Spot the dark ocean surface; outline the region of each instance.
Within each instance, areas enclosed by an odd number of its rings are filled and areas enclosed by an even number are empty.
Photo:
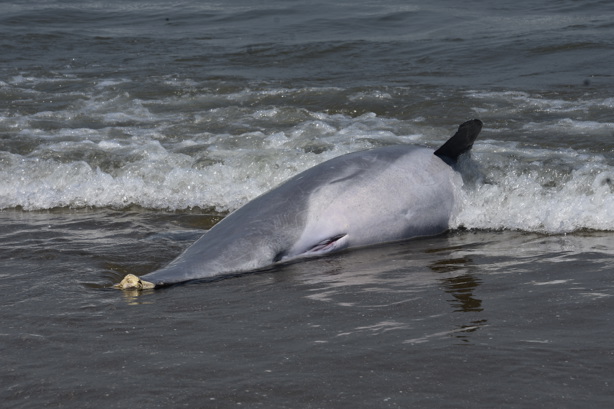
[[[0,3],[0,385],[2,408],[556,408],[610,408],[614,399],[614,42],[614,4],[609,1],[386,1],[375,4],[359,1],[50,1]],[[478,117],[486,124],[472,152],[459,211],[444,235],[352,251],[211,282],[191,283],[143,293],[120,292],[110,287],[128,273],[140,275],[164,266],[226,214],[302,170],[348,152],[394,144],[441,145],[462,122]]]

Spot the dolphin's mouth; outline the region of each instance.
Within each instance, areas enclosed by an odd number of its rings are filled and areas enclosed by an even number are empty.
[[[314,257],[345,248],[348,246],[348,233],[343,233],[322,240],[303,251],[300,250],[296,252],[292,251],[283,251],[275,255],[273,259],[273,263],[282,262],[297,258],[306,257]]]
[[[346,237],[347,237],[347,233],[344,233],[322,240],[303,253],[306,255],[317,254],[321,254],[329,252],[340,248],[346,240],[341,240]]]

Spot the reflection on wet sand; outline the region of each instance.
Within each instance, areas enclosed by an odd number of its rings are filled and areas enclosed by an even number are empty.
[[[484,310],[482,300],[475,294],[482,283],[470,254],[480,243],[463,243],[451,246],[454,237],[444,236],[362,249],[316,260],[309,260],[282,268],[281,276],[276,273],[277,279],[299,281],[308,287],[306,298],[334,304],[338,307],[355,308],[365,311],[380,310],[381,320],[348,330],[343,331],[344,335],[367,333],[373,334],[385,331],[409,331],[415,336],[403,342],[418,343],[445,336],[452,336],[464,342],[470,342],[470,334],[487,325],[487,320],[481,317]],[[422,317],[430,316],[433,322],[442,319],[452,319],[450,330],[429,332],[430,324],[422,319],[419,323],[414,311],[420,311]]]
[[[467,271],[472,263],[471,259],[466,256],[461,258],[439,260],[433,263],[430,267],[435,273],[444,273],[449,276],[440,279],[446,292],[452,295],[454,299],[450,300],[455,312],[467,312],[476,311],[478,312],[483,310],[481,300],[474,297],[473,292],[482,282]]]
[[[465,256],[454,258],[446,258],[436,261],[429,266],[431,270],[443,276],[440,280],[444,290],[448,294],[452,295],[453,298],[447,300],[453,308],[453,312],[483,312],[482,301],[474,295],[474,293],[482,281],[470,272],[474,269],[472,258]],[[472,320],[468,323],[460,326],[454,331],[449,333],[468,343],[468,337],[467,333],[474,332],[488,323],[486,319]]]
[[[150,289],[144,290],[128,290],[122,291],[122,297],[127,305],[138,305],[153,304],[152,300],[145,300],[148,299],[144,296],[148,295],[153,294],[154,290]]]

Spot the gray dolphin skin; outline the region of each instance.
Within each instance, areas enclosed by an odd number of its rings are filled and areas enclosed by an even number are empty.
[[[482,122],[476,119],[460,124],[458,132],[436,151],[423,147],[400,145],[384,147],[342,155],[322,163],[295,176],[268,192],[254,199],[219,222],[166,267],[139,277],[129,274],[115,288],[137,290],[164,286],[186,281],[257,270],[270,265],[303,257],[319,256],[344,249],[439,234],[447,230],[455,203],[455,189],[462,185],[461,177],[454,167],[459,156],[470,149],[482,128]]]

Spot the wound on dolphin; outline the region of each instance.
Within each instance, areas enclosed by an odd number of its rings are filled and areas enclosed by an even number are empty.
[[[447,230],[455,208],[456,191],[462,184],[462,179],[455,168],[459,156],[469,151],[482,128],[482,122],[476,118],[460,125],[457,132],[437,150],[411,145],[394,145],[346,154],[326,161],[302,172],[249,202],[223,219],[165,267],[139,277],[130,274],[113,287],[126,290],[138,290],[160,287],[187,281],[258,270],[276,263],[303,258],[319,256],[340,250],[439,234]]]

